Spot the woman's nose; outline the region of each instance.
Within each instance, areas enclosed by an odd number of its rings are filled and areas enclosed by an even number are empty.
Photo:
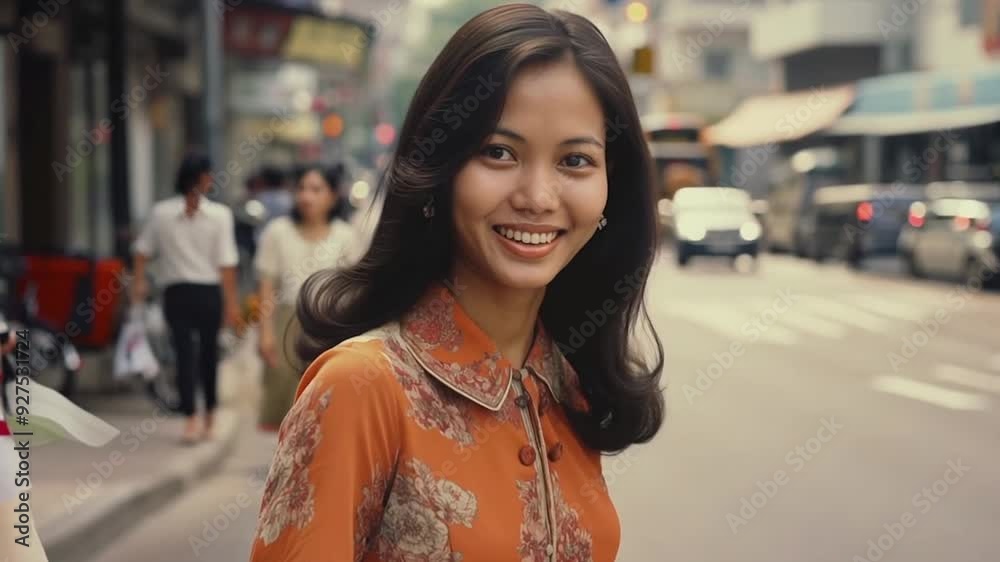
[[[560,186],[556,175],[544,170],[536,170],[530,173],[525,174],[518,189],[514,194],[511,205],[516,209],[537,214],[554,211],[558,207]]]

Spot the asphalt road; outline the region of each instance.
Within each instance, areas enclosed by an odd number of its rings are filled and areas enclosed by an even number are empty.
[[[838,264],[818,265],[788,257],[765,256],[756,272],[735,272],[724,262],[696,262],[678,271],[667,253],[651,279],[650,310],[666,350],[669,416],[665,429],[653,442],[606,461],[606,474],[624,527],[620,561],[873,562],[1000,561],[1000,295],[953,283],[919,281],[877,273],[851,273]],[[246,561],[262,487],[258,483],[274,449],[274,437],[257,435],[250,424],[222,473],[134,528],[93,562]],[[248,508],[240,507],[240,494],[247,494]]]

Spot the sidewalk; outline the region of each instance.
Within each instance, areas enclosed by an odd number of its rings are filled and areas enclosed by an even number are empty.
[[[88,559],[134,524],[213,473],[232,450],[241,422],[254,402],[259,364],[254,356],[252,342],[245,341],[220,367],[220,407],[217,413],[213,441],[186,447],[178,444],[184,418],[169,416],[151,401],[138,394],[103,397],[95,395],[80,397],[81,405],[121,430],[121,435],[103,448],[96,449],[65,442],[41,446],[31,451],[31,507],[36,527],[51,562],[75,562]]]

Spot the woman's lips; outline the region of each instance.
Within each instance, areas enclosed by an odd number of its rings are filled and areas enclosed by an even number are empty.
[[[508,238],[493,228],[494,234],[500,241],[502,247],[511,254],[519,258],[535,260],[541,259],[550,254],[561,241],[563,231],[558,231],[556,237],[551,241],[547,243],[532,244],[519,242]]]

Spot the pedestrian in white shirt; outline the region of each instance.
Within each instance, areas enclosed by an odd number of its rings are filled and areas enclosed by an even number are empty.
[[[339,193],[344,173],[343,165],[324,171],[317,167],[306,168],[297,182],[294,193],[295,205],[290,214],[276,218],[267,224],[262,234],[255,259],[255,266],[259,279],[259,295],[263,317],[259,329],[259,350],[266,367],[264,375],[264,393],[259,425],[264,431],[276,431],[293,402],[301,371],[293,349],[297,326],[294,321],[295,303],[302,285],[309,276],[317,271],[342,265],[353,245],[353,229],[342,217],[347,203]]]
[[[176,186],[178,195],[156,203],[133,249],[135,280],[132,287],[133,302],[141,302],[148,293],[144,274],[147,260],[157,258],[163,289],[163,307],[176,355],[177,379],[181,410],[187,418],[182,438],[183,443],[192,444],[200,437],[210,439],[217,399],[218,335],[223,319],[234,329],[241,325],[237,283],[238,252],[235,240],[233,214],[227,206],[210,200],[205,196],[212,184],[211,165],[206,155],[189,154],[184,159],[178,172]],[[205,401],[204,424],[200,429],[195,413],[196,371],[201,383]],[[195,335],[198,339],[197,359],[195,353]]]

